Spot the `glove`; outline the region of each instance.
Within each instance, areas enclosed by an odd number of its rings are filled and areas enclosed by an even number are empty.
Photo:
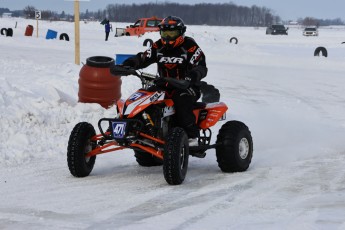
[[[166,87],[167,86],[167,82],[164,77],[158,77],[160,78],[157,78],[154,80],[154,84],[159,87]]]
[[[131,57],[125,60],[122,64],[123,66],[127,66],[135,68],[138,66],[139,66],[139,61],[136,56],[132,57]]]
[[[189,73],[186,78],[186,80],[189,80],[190,82],[190,86],[200,86],[201,83],[200,82],[201,78],[198,73],[199,72],[193,71],[189,72]]]
[[[123,66],[127,66],[132,67],[136,69],[138,69],[140,65],[140,61],[142,57],[143,52],[140,52],[134,56],[129,58],[125,60],[124,61],[122,64]]]
[[[131,67],[120,65],[113,65],[111,66],[110,67],[110,73],[115,76],[127,76],[131,74],[132,74],[130,67],[131,69]]]

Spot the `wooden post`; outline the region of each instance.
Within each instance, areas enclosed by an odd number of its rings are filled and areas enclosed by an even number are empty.
[[[79,8],[79,0],[75,0],[74,3],[74,11],[75,29],[75,64],[80,65],[80,25]]]
[[[42,19],[41,18],[41,11],[35,11],[36,25],[36,36],[38,39],[38,29],[39,31],[38,26],[38,20]]]
[[[74,12],[75,30],[75,64],[80,65],[80,15],[80,1],[91,1],[89,0],[63,0],[66,1],[74,1]]]

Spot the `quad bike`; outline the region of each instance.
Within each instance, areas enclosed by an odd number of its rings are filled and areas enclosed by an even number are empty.
[[[117,114],[115,118],[101,118],[97,124],[101,134],[96,134],[94,127],[90,123],[84,122],[78,123],[71,132],[68,144],[67,153],[68,168],[74,177],[84,177],[90,175],[95,163],[96,155],[123,149],[133,149],[136,160],[139,165],[148,167],[163,165],[163,172],[166,182],[171,185],[178,185],[184,181],[187,171],[189,155],[200,158],[204,158],[208,149],[215,148],[218,165],[223,172],[239,172],[247,170],[251,162],[253,151],[253,146],[251,134],[247,126],[239,121],[227,121],[220,129],[215,143],[211,144],[212,133],[210,127],[214,126],[219,120],[224,120],[228,107],[222,102],[209,103],[201,102],[196,102],[194,106],[194,112],[197,124],[200,129],[200,134],[198,138],[198,146],[189,146],[188,138],[184,129],[175,125],[174,104],[172,100],[165,98],[165,91],[161,90],[152,92],[147,89],[154,84],[157,76],[122,66],[116,66],[116,75],[120,76],[135,75],[141,80],[142,88],[133,93],[126,101],[122,100],[117,101]],[[189,84],[187,81],[170,78],[165,78],[170,86],[177,88],[187,88]]]

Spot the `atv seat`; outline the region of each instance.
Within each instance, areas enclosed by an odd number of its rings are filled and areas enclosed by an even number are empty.
[[[193,105],[193,109],[201,109],[205,108],[207,103],[203,102],[195,102]]]

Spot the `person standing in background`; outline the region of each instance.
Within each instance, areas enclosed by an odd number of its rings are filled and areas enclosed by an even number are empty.
[[[105,41],[108,41],[109,34],[112,29],[112,27],[109,20],[107,20],[105,24]]]

